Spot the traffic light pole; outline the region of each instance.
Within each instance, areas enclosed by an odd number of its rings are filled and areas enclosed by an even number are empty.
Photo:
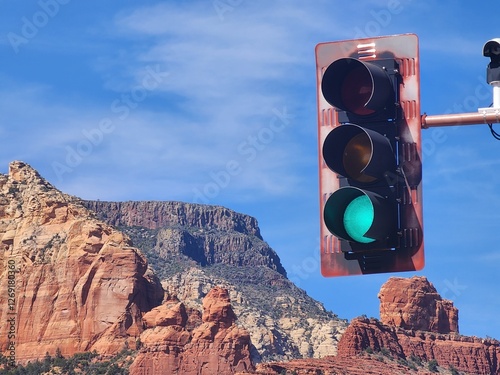
[[[434,115],[422,115],[421,121],[423,130],[431,127],[450,126],[457,126],[468,125],[485,124],[500,123],[500,110],[490,110],[490,111],[466,113]]]

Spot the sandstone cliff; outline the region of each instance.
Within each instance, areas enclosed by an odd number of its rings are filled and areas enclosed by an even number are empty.
[[[0,299],[0,321],[11,323],[0,325],[0,352],[21,362],[42,357],[48,352],[53,355],[57,349],[65,356],[78,352],[96,350],[102,353],[113,353],[134,342],[143,330],[141,313],[158,305],[163,300],[163,289],[150,270],[143,254],[132,246],[128,238],[110,226],[95,219],[93,214],[73,198],[58,191],[26,163],[14,162],[9,165],[9,175],[0,175]]]
[[[241,316],[238,325],[248,330],[252,343],[249,348],[253,361],[313,357],[335,354],[337,343],[347,324],[297,288],[287,278],[278,256],[263,240],[255,219],[221,207],[196,205],[174,202],[86,202],[58,191],[32,168],[23,162],[12,162],[7,175],[0,175],[0,261],[4,264],[0,274],[0,303],[7,308],[0,310],[0,319],[13,323],[0,326],[0,351],[22,363],[59,351],[65,358],[77,352],[96,350],[101,354],[114,353],[124,347],[134,348],[137,340],[144,328],[142,315],[161,303],[165,292],[141,251],[134,247],[127,233],[142,247],[163,277],[163,286],[182,300],[187,311],[202,310],[202,300],[213,286],[224,285],[233,299],[235,313]],[[105,224],[98,217],[110,221]]]
[[[223,375],[231,375],[239,371],[246,372],[254,369],[250,359],[250,338],[247,331],[235,325],[236,316],[231,306],[228,290],[215,286],[206,296],[203,300],[203,314],[200,322],[197,310],[190,310],[177,300],[170,300],[161,306],[154,309],[144,316],[146,330],[141,334],[140,339],[143,346],[130,369],[130,375],[163,374],[204,375],[218,374]]]
[[[201,309],[201,301],[213,286],[221,285],[229,290],[234,310],[238,317],[238,324],[248,330],[252,341],[251,352],[254,363],[271,360],[318,357],[336,354],[337,343],[348,324],[330,312],[287,279],[286,274],[277,255],[262,239],[256,220],[246,215],[236,213],[223,207],[198,205],[178,202],[125,202],[121,203],[88,201],[83,203],[88,207],[95,210],[100,218],[118,227],[130,236],[135,244],[145,253],[156,272],[161,278],[164,289],[169,293],[178,297],[185,305],[195,309]]]
[[[431,332],[443,333],[458,332],[458,309],[454,307],[452,301],[442,299],[432,284],[424,277],[403,278],[397,277],[391,278],[382,286],[378,296],[380,300],[380,319],[382,323],[398,327]]]

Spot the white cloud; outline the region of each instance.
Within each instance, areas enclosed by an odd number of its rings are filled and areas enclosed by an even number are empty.
[[[300,140],[279,118],[275,121],[276,111],[293,112],[300,94],[292,88],[304,81],[304,76],[291,74],[302,64],[313,62],[312,45],[309,56],[300,55],[295,47],[297,34],[290,34],[287,22],[300,16],[296,8],[284,9],[279,13],[278,22],[265,11],[260,12],[261,17],[234,13],[222,23],[215,13],[209,14],[202,3],[186,6],[163,3],[152,7],[145,7],[116,16],[115,23],[122,38],[133,38],[143,43],[136,54],[128,57],[126,63],[130,73],[129,88],[139,83],[145,66],[161,66],[161,71],[169,71],[169,76],[162,80],[152,94],[176,115],[162,113],[160,109],[151,112],[138,110],[114,134],[117,147],[123,147],[121,158],[130,165],[142,155],[141,159],[170,165],[167,169],[178,175],[191,171],[188,180],[193,181],[193,186],[204,186],[210,174],[224,169],[229,161],[234,160],[240,163],[241,171],[233,180],[230,188],[273,194],[283,193],[278,181],[296,180],[290,164],[299,152]],[[100,58],[99,69],[105,77],[107,69],[112,69],[121,63],[109,57]],[[113,81],[105,86],[127,91],[122,81]],[[141,139],[149,140],[141,144]]]

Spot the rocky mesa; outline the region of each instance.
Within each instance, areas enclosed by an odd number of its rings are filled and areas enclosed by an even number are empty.
[[[166,257],[170,255],[184,255],[193,260],[201,266],[217,264],[223,264],[235,266],[264,266],[286,276],[286,272],[277,254],[263,239],[256,219],[247,215],[241,214],[220,206],[203,205],[180,202],[146,201],[113,202],[97,201],[82,201],[85,206],[96,213],[100,219],[113,226],[126,230],[132,228],[142,228],[155,235],[155,241],[152,245],[159,256]],[[137,236],[134,241],[139,244],[144,243]],[[134,237],[133,229],[129,234]]]

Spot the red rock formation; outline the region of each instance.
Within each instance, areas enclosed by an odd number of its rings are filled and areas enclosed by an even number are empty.
[[[250,358],[250,340],[248,332],[235,325],[235,314],[230,304],[227,289],[215,288],[204,298],[203,315],[173,298],[167,298],[163,305],[157,306],[163,297],[163,290],[147,266],[144,256],[132,246],[126,236],[94,218],[79,200],[59,192],[24,163],[14,162],[10,166],[8,175],[0,175],[0,264],[0,321],[8,324],[0,324],[0,352],[20,362],[43,358],[48,351],[52,356],[58,348],[64,356],[95,349],[102,354],[114,353],[127,345],[134,347],[139,336],[143,347],[131,367],[131,374],[232,374],[254,370]],[[497,340],[459,336],[458,331],[458,312],[451,302],[442,299],[432,285],[424,278],[391,278],[380,290],[381,322],[374,319],[354,319],[338,344],[338,356],[314,360],[295,360],[285,363],[259,364],[258,374],[280,374],[287,371],[299,374],[391,374],[398,373],[429,374],[422,367],[410,370],[404,363],[415,357],[425,361],[435,360],[443,368],[452,367],[468,374],[500,374],[500,344]],[[203,222],[205,215],[193,213],[197,222]],[[223,215],[216,213],[217,219],[224,223]]]
[[[498,362],[500,358],[500,343],[496,340],[462,336],[456,333],[450,334],[438,334],[431,332],[408,330],[393,326],[386,325],[374,319],[357,318],[353,320],[339,342],[338,357],[352,358],[364,352],[369,348],[375,352],[384,351],[393,357],[404,360],[417,357],[425,362],[436,360],[439,366],[446,368],[453,367],[458,370],[470,374],[495,374],[500,373]]]
[[[453,302],[442,299],[432,284],[424,277],[415,277],[409,278],[400,278],[392,277],[382,286],[378,296],[380,300],[380,319],[382,323],[389,325],[410,329],[441,333],[458,332],[458,309],[453,306]]]
[[[43,358],[47,352],[52,355],[59,349],[63,356],[69,356],[77,352],[96,350],[102,354],[118,352],[127,344],[135,344],[135,338],[143,331],[141,311],[147,311],[161,302],[164,291],[148,270],[145,258],[138,250],[130,246],[129,240],[111,227],[96,220],[91,213],[73,198],[60,192],[40,177],[38,173],[25,163],[13,162],[10,166],[8,175],[0,175],[0,292],[0,321],[4,322],[11,318],[12,325],[0,324],[0,352],[9,357],[13,354],[17,362]]]
[[[130,375],[163,373],[189,375],[210,375],[214,374],[227,375],[240,371],[250,371],[254,369],[250,359],[250,338],[247,331],[236,326],[235,322],[236,318],[231,306],[228,291],[217,286],[211,290],[203,300],[203,308],[202,323],[191,331],[186,324],[190,319],[183,304],[179,302],[168,302],[144,315],[143,319],[148,329],[143,332],[140,337],[143,347],[130,368]]]
[[[403,350],[399,344],[396,330],[394,326],[387,326],[374,319],[368,319],[358,318],[353,320],[340,340],[337,348],[339,357],[348,357],[355,356],[364,351],[365,349],[370,348],[374,351],[380,351],[384,348],[387,349],[397,357],[404,357]]]
[[[379,294],[381,320],[357,318],[353,320],[339,342],[337,354],[341,357],[350,357],[358,355],[369,348],[373,351],[386,351],[396,358],[403,359],[417,357],[424,361],[436,360],[440,366],[447,368],[451,366],[460,371],[473,374],[496,374],[499,370],[498,362],[500,353],[499,342],[495,340],[486,340],[458,335],[458,311],[451,301],[443,300],[434,287],[425,277],[399,278],[392,277],[382,287]]]
[[[382,286],[379,296],[381,303],[381,320],[362,318],[354,318],[339,341],[337,356],[318,359],[298,360],[282,363],[270,363],[257,365],[256,373],[264,375],[276,375],[285,372],[290,373],[294,371],[299,375],[309,375],[321,373],[354,375],[369,374],[431,374],[426,363],[434,359],[442,369],[454,368],[464,374],[500,375],[500,342],[496,340],[462,336],[458,334],[458,311],[450,301],[443,300],[432,285],[423,277],[414,277],[409,279],[399,278],[392,278]]]
[[[429,375],[437,374],[422,367],[414,370],[403,364],[385,357],[381,358],[375,355],[365,355],[353,357],[327,357],[319,359],[299,359],[284,363],[266,363],[257,365],[255,374],[264,375],[278,375],[285,374],[308,375],[388,375],[405,375],[409,374],[416,375]]]

